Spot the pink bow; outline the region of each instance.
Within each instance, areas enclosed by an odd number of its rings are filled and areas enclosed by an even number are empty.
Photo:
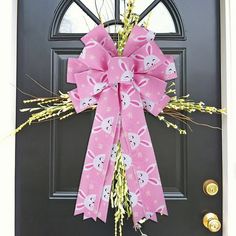
[[[68,63],[68,71],[67,82],[76,84],[77,88],[69,92],[70,97],[77,113],[97,104],[96,113],[90,137],[78,194],[74,215],[84,213],[84,219],[89,218],[97,219],[97,217],[106,222],[112,178],[114,173],[114,166],[118,140],[121,144],[123,161],[126,168],[126,174],[133,214],[133,220],[135,224],[144,217],[156,221],[156,213],[168,215],[155,156],[145,118],[143,108],[155,116],[159,114],[171,99],[165,94],[166,84],[165,80],[176,78],[176,70],[172,56],[165,56],[154,41],[155,34],[142,27],[135,26],[132,31],[126,44],[122,57],[119,57],[114,43],[102,25],[95,28],[82,38],[85,46],[79,58],[69,58]]]

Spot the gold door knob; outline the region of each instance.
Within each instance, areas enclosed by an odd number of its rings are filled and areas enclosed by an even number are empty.
[[[215,180],[209,179],[207,180],[203,183],[203,190],[206,195],[213,196],[217,194],[219,190],[218,184]]]
[[[203,225],[211,232],[218,232],[221,228],[221,222],[219,220],[218,216],[216,214],[212,213],[208,213],[204,215],[203,220]]]

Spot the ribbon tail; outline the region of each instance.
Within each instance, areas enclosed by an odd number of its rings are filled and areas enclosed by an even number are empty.
[[[114,170],[116,155],[118,148],[118,142],[120,138],[120,124],[118,123],[117,125],[115,137],[113,145],[112,144],[110,159],[109,165],[105,180],[102,196],[102,200],[100,203],[98,213],[98,218],[104,222],[105,223],[106,223],[110,197],[111,186],[114,174]]]
[[[133,164],[133,159],[130,153],[128,145],[126,141],[125,135],[123,130],[121,128],[121,136],[120,140],[122,152],[123,161],[126,169],[126,175],[129,192],[130,196],[130,200],[133,214],[133,221],[135,226],[141,219],[145,218],[145,210],[143,207],[143,203],[142,199],[140,195],[140,188],[138,182]]]
[[[124,135],[121,135],[122,139],[122,148],[129,156],[132,161],[132,165],[127,170],[127,178],[129,189],[131,192],[131,200],[133,195],[134,202],[132,206],[133,210],[133,220],[135,224],[144,217],[156,221],[155,213],[168,214],[167,212],[166,205],[158,168],[154,151],[152,144],[145,117],[142,107],[129,106],[129,108],[122,110],[122,127]],[[140,94],[134,92],[132,99],[140,102],[141,100]],[[130,118],[129,114],[135,114],[136,119]],[[136,191],[134,195],[133,190],[135,185]]]
[[[118,102],[118,98],[114,96],[114,89],[108,89],[104,92],[100,96],[92,129],[90,137],[87,151],[83,170],[82,174],[75,208],[74,215],[77,215],[83,213],[85,219],[92,218],[96,221],[104,187],[105,180],[106,174],[107,176],[110,161],[111,149],[112,145],[114,141],[118,118],[119,118],[119,110],[118,106],[113,105]],[[103,107],[113,107],[109,113]]]
[[[151,220],[155,222],[158,222],[156,214],[155,213],[150,217],[150,221]],[[148,218],[147,215],[146,218]]]
[[[166,204],[160,177],[155,155],[150,136],[148,128],[145,133],[142,137],[145,141],[146,145],[151,145],[141,149],[142,157],[137,158],[137,152],[134,161],[134,166],[140,187],[140,194],[142,197],[144,207],[147,219],[151,219],[156,221],[156,213],[168,215]],[[141,165],[139,164],[146,161],[147,165]]]

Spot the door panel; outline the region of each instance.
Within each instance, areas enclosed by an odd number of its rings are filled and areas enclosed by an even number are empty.
[[[90,220],[83,221],[81,216],[74,217],[73,213],[76,195],[84,160],[88,140],[95,112],[86,112],[62,121],[55,121],[34,125],[26,129],[16,137],[16,236],[92,235],[98,232],[104,235],[112,235],[114,230],[113,212],[110,208],[107,224]],[[210,211],[217,213],[221,220],[221,131],[199,126],[192,126],[194,132],[188,131],[187,136],[181,136],[175,131],[166,127],[151,115],[146,114],[147,121],[156,154],[169,212],[169,217],[159,217],[160,223],[146,222],[143,231],[149,235],[163,235],[200,236],[211,234],[203,226],[201,221],[204,213]],[[220,67],[219,44],[219,1],[203,0],[177,0],[173,1],[163,1],[175,21],[176,33],[159,33],[156,40],[165,53],[173,55],[176,61],[178,76],[176,87],[179,96],[189,93],[195,101],[199,100],[220,107]],[[83,35],[76,33],[58,33],[60,22],[67,8],[73,1],[45,0],[19,0],[18,19],[18,73],[17,86],[24,91],[39,97],[52,95],[28,79],[27,74],[56,94],[59,90],[65,92],[74,87],[66,83],[66,67],[68,58],[79,56],[84,44],[78,39]],[[202,183],[209,178],[213,178],[219,183],[220,193],[213,197],[207,197],[202,190]],[[200,114],[193,114],[194,119],[202,123],[209,123],[214,126],[221,127],[221,121],[219,117]],[[125,225],[124,235],[138,235],[133,231],[131,219]],[[17,97],[17,111],[22,107],[22,101],[26,96],[18,92]],[[27,118],[24,114],[17,112],[17,124],[22,122]],[[214,235],[221,235],[220,231]],[[117,35],[113,34],[114,40]]]

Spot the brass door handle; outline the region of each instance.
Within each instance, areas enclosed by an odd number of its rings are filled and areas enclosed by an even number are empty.
[[[203,190],[206,195],[213,196],[217,194],[219,190],[219,188],[218,184],[215,180],[210,179],[206,180],[203,184]]]
[[[212,213],[208,213],[204,215],[203,220],[203,225],[211,232],[218,232],[221,228],[221,222],[219,220],[218,216],[216,214]]]

